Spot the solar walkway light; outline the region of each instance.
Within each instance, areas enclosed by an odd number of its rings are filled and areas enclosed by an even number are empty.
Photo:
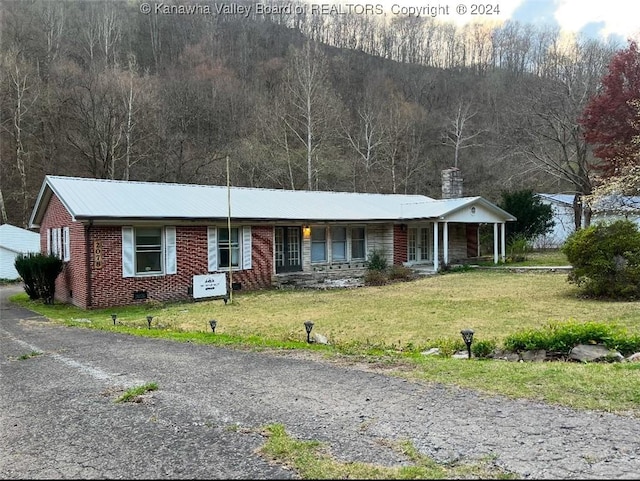
[[[461,334],[465,343],[467,347],[468,355],[468,359],[471,359],[471,345],[473,341],[474,331],[471,329],[462,329]]]
[[[147,317],[148,326],[149,330],[151,327],[151,323],[153,319],[153,316],[149,315]]]
[[[314,325],[314,324],[312,321],[308,320],[304,322],[305,329],[307,334],[307,342],[310,343],[312,342],[310,338],[310,334]]]
[[[113,325],[115,326],[116,324],[117,316],[118,315],[114,313],[110,315],[112,316],[111,317],[113,321]]]
[[[213,319],[209,321],[209,323],[213,333],[215,333],[215,331],[217,324],[217,320]]]

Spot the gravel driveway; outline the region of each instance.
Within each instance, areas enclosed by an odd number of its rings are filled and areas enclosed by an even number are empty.
[[[268,462],[254,452],[265,441],[255,429],[270,423],[282,423],[293,437],[327,442],[336,459],[393,465],[405,461],[389,447],[390,442],[408,439],[423,453],[440,461],[487,459],[524,479],[640,479],[640,420],[605,413],[577,411],[527,401],[511,400],[443,386],[416,383],[378,373],[292,355],[258,353],[58,326],[31,312],[7,304],[6,298],[15,288],[1,288],[2,308],[0,319],[0,477],[4,479],[67,478],[125,478],[129,479],[172,478],[295,479],[296,473]],[[114,403],[114,398],[126,388],[154,381],[160,387],[142,403]],[[43,354],[19,361],[19,356],[35,351]]]

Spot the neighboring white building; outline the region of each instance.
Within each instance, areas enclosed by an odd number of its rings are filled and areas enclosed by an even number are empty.
[[[534,248],[560,248],[566,240],[575,230],[573,203],[574,194],[552,194],[538,193],[539,197],[544,204],[551,205],[555,224],[551,232],[534,240]],[[640,205],[640,197],[624,197],[619,199],[608,199],[594,207],[591,219],[591,224],[604,221],[612,221],[620,219],[628,219],[634,222],[640,227],[640,217],[638,213]]]
[[[40,234],[8,224],[0,225],[0,279],[5,279],[14,280],[20,277],[14,266],[16,257],[20,254],[32,252],[40,252]]]

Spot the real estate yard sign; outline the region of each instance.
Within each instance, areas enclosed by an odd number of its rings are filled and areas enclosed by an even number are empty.
[[[195,299],[209,297],[226,296],[227,292],[226,273],[216,273],[218,274],[196,275],[193,278],[193,296]]]

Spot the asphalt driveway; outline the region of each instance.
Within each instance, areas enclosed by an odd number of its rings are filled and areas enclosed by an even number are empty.
[[[272,423],[282,423],[293,437],[328,442],[334,456],[341,460],[396,464],[405,461],[389,447],[389,442],[409,439],[422,452],[440,461],[471,460],[490,457],[496,465],[523,479],[640,479],[640,420],[598,412],[581,412],[532,402],[485,396],[471,391],[410,382],[387,375],[296,356],[259,353],[58,326],[33,313],[7,304],[6,297],[17,288],[0,288],[0,479],[173,478],[277,479],[296,478],[296,473],[262,459],[254,452],[264,441],[257,428]],[[160,387],[141,403],[113,403],[114,399],[126,388],[154,381]],[[41,354],[24,360],[19,357],[33,351]]]

